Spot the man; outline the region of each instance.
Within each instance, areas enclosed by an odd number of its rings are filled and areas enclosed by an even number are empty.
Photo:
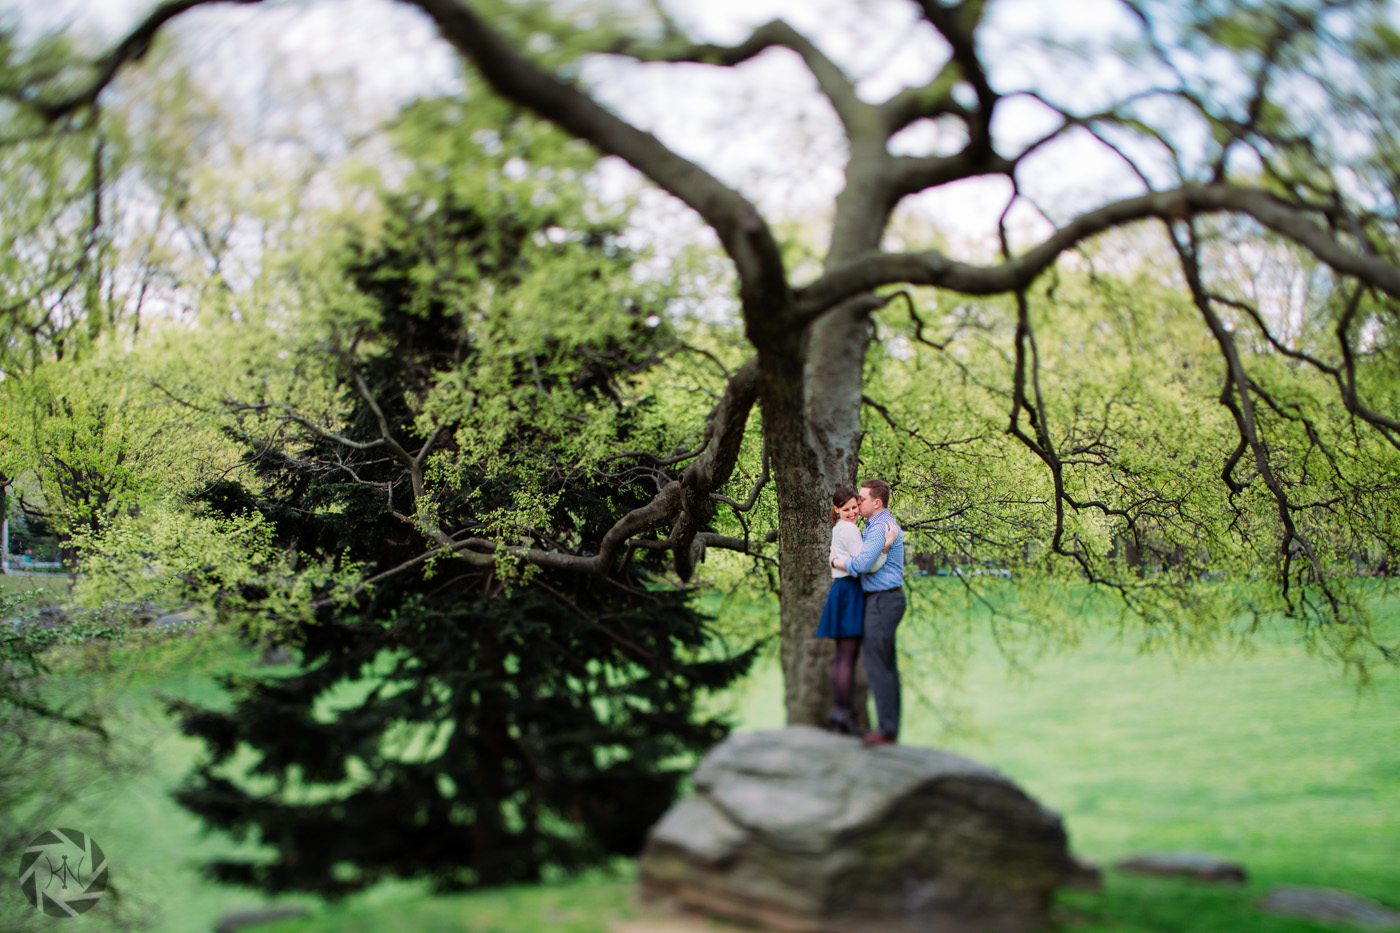
[[[903,534],[888,509],[890,486],[882,479],[869,479],[861,483],[858,495],[858,511],[866,520],[861,553],[845,561],[833,561],[833,566],[859,576],[864,596],[864,663],[877,711],[878,729],[865,736],[864,743],[870,745],[896,743],[899,731],[901,702],[895,636],[906,606],[903,584]],[[867,574],[882,552],[888,553],[883,566]]]

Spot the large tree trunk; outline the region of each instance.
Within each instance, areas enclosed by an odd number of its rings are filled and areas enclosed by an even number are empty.
[[[830,539],[829,498],[835,486],[857,484],[858,455],[862,437],[861,410],[865,358],[871,329],[869,296],[859,296],[821,316],[809,328],[800,358],[801,427],[777,443],[766,390],[764,413],[773,463],[779,510],[782,654],[787,718],[790,724],[823,724],[830,704],[830,662],[834,648],[830,641],[813,637],[831,580],[827,560]],[[857,143],[847,171],[847,185],[840,196],[826,265],[830,268],[877,247],[892,200],[876,169],[886,157],[882,142]],[[857,718],[863,723],[864,687],[856,694]]]
[[[813,637],[831,579],[824,559],[829,547],[829,525],[812,521],[810,515],[821,515],[824,483],[820,472],[789,470],[789,481],[777,480],[779,512],[781,589],[780,594],[781,648],[787,720],[789,724],[823,724],[830,704],[830,666],[833,649],[832,641]]]
[[[813,637],[831,580],[828,568],[830,494],[836,485],[855,485],[860,434],[861,381],[868,323],[865,312],[852,305],[825,316],[810,329],[798,389],[764,386],[764,415],[779,506],[782,658],[787,719],[790,724],[823,724],[831,701],[829,673],[833,644]],[[801,414],[788,423],[786,413],[797,407]]]
[[[805,376],[802,363],[811,335],[794,335],[789,346],[778,347],[768,354],[760,350],[761,378],[760,403],[778,503],[781,641],[787,719],[790,724],[818,724],[824,720],[829,686],[823,674],[823,658],[829,666],[830,650],[812,637],[829,581],[823,559],[830,542],[821,520],[825,479],[817,453],[811,444],[806,404]]]

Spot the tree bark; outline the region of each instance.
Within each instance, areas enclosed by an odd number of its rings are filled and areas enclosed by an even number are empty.
[[[836,485],[855,485],[860,437],[861,380],[869,321],[866,313],[853,304],[821,318],[809,329],[797,388],[785,390],[786,405],[800,409],[792,424],[778,424],[777,405],[769,402],[779,388],[764,386],[764,427],[768,435],[779,507],[782,653],[787,720],[791,724],[824,724],[830,701],[829,669],[833,650],[832,642],[813,637],[831,581],[827,560],[830,542],[829,495]]]

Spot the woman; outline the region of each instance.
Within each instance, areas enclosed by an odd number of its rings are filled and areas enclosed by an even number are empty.
[[[836,649],[831,668],[833,706],[828,716],[829,723],[838,731],[848,734],[859,734],[853,711],[853,687],[856,663],[862,642],[864,597],[858,577],[841,570],[832,568],[833,582],[829,591],[815,637],[836,639]],[[856,524],[858,500],[857,493],[844,485],[833,491],[831,515],[832,526],[831,557],[843,564],[862,550],[862,536]],[[876,570],[885,563],[883,553],[867,573]]]

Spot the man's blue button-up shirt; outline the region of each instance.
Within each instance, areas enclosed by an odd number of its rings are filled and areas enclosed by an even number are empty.
[[[872,574],[865,572],[878,558],[884,547],[885,525],[896,524],[888,509],[884,509],[868,520],[862,534],[862,551],[847,562],[848,571],[858,575],[863,592],[867,593],[890,589],[903,585],[903,569],[904,537],[901,529],[889,551],[884,564]]]

